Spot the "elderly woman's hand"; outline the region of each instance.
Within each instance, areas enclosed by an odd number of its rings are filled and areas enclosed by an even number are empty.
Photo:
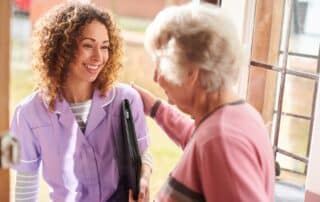
[[[152,94],[152,93],[141,87],[134,84],[131,84],[131,85],[134,89],[138,91],[138,93],[139,93],[144,105],[144,112],[146,115],[150,115],[151,111],[152,108],[158,99],[157,97]]]

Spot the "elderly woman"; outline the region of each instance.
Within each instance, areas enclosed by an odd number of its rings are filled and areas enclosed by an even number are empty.
[[[261,117],[255,109],[239,97],[232,88],[239,74],[239,65],[241,48],[236,29],[220,8],[207,4],[187,4],[181,6],[169,7],[158,14],[147,30],[145,45],[155,62],[154,80],[164,89],[170,104],[176,105],[181,111],[191,116],[192,119],[183,114],[170,105],[160,101],[150,93],[138,86],[134,86],[139,92],[143,100],[145,113],[151,116],[165,131],[172,140],[184,150],[183,154],[179,162],[171,173],[163,187],[157,196],[156,201],[208,201],[212,202],[251,201],[258,202],[274,200],[274,162],[272,148],[268,139],[268,134]]]

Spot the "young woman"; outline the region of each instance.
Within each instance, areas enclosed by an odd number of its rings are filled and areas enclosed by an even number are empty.
[[[39,74],[38,89],[17,106],[11,126],[12,133],[17,137],[21,145],[21,161],[15,168],[17,172],[16,191],[15,196],[17,201],[37,201],[38,183],[38,174],[41,167],[44,179],[51,189],[50,195],[51,201],[123,201],[128,200],[128,194],[123,188],[119,174],[115,141],[121,133],[120,104],[123,99],[128,99],[131,104],[133,116],[137,131],[137,138],[143,161],[139,201],[147,201],[149,195],[148,190],[151,161],[150,156],[147,151],[148,137],[142,102],[137,92],[129,86],[122,84],[115,84],[117,73],[121,66],[122,45],[118,30],[109,13],[86,3],[65,3],[51,10],[36,23],[34,30],[33,51],[33,67]]]

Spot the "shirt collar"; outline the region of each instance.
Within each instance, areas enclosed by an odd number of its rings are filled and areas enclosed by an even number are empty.
[[[97,89],[95,89],[93,95],[92,99],[93,103],[95,103],[96,106],[100,106],[103,108],[111,104],[115,97],[116,91],[114,86],[112,86],[110,90],[106,93],[106,96],[101,96],[100,91]],[[64,112],[68,109],[69,109],[69,104],[62,95],[61,97],[61,101],[59,98],[56,99],[55,104],[55,109],[53,112],[57,114],[60,114]],[[49,108],[48,101],[44,98],[42,98],[45,106],[47,107],[45,108]]]

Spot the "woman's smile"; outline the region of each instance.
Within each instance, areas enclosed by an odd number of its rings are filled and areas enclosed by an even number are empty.
[[[91,74],[97,74],[101,68],[99,68],[103,66],[101,65],[96,65],[88,64],[84,64],[84,66],[88,73],[89,72]]]

